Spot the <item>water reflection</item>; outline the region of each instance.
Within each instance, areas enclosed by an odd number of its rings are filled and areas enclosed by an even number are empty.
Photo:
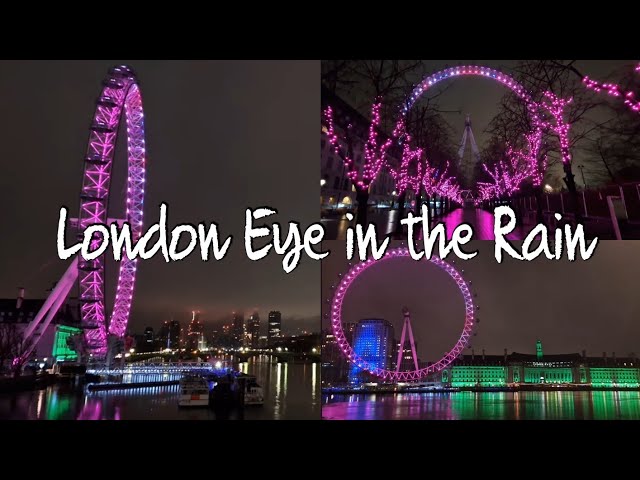
[[[559,420],[582,419],[609,420],[640,420],[640,391],[602,391],[590,392],[546,391],[544,392],[465,392],[443,393],[423,393],[388,395],[323,395],[322,415],[324,419],[341,420],[391,420],[414,419],[437,420],[514,420]]]
[[[177,385],[90,392],[70,386],[60,385],[37,391],[22,392],[14,394],[0,394],[0,419],[101,420],[159,419],[164,420],[184,419],[193,420],[212,420],[216,418],[215,413],[207,408],[179,409],[177,405],[179,389]],[[265,402],[263,406],[251,406],[232,414],[229,418],[260,419],[320,419],[319,367],[315,364],[296,364],[278,363],[266,355],[238,365],[240,371],[255,376],[264,390]],[[126,379],[132,382],[141,381],[136,375]]]

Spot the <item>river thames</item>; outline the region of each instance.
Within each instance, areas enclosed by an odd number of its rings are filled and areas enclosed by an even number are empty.
[[[11,394],[0,394],[0,419],[93,420],[216,420],[216,414],[208,408],[178,408],[178,385],[103,392],[88,392],[82,388],[75,389],[63,386],[53,386],[45,389]],[[266,358],[250,360],[237,366],[240,371],[257,377],[257,381],[264,389],[265,403],[261,406],[248,406],[242,411],[234,410],[225,418],[252,420],[275,420],[320,419],[320,364],[272,363]]]
[[[327,420],[592,420],[640,420],[640,391],[524,391],[522,392],[463,392],[441,393],[379,394],[354,394],[348,395],[322,394],[322,419]]]

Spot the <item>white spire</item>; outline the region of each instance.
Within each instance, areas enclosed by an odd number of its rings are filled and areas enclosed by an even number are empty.
[[[463,160],[465,148],[468,140],[470,141],[471,145],[471,149],[477,163],[480,159],[479,150],[474,137],[471,126],[470,114],[467,114],[465,122],[465,127],[462,139],[458,153],[459,163]]]

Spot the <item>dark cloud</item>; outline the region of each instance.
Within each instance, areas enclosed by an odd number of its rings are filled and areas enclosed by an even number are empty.
[[[148,176],[145,216],[149,222],[157,220],[159,203],[169,203],[169,224],[217,221],[223,235],[234,234],[234,242],[225,260],[205,263],[195,256],[178,263],[165,264],[160,257],[141,263],[131,324],[137,329],[167,318],[171,314],[198,308],[213,320],[236,308],[259,308],[265,319],[269,309],[281,309],[284,317],[311,318],[318,315],[319,263],[305,258],[292,274],[284,274],[278,257],[251,263],[243,249],[244,208],[268,205],[279,209],[277,220],[283,224],[293,219],[305,225],[318,221],[318,176],[317,165],[320,63],[316,62],[129,61],[141,80],[147,130]],[[25,286],[29,297],[41,297],[67,266],[56,257],[55,238],[59,207],[67,204],[73,213],[78,207],[82,165],[94,103],[107,68],[122,61],[39,61],[31,62],[0,62],[0,108],[2,115],[0,151],[0,297],[14,297],[17,286]],[[123,161],[114,177],[112,204],[114,214],[122,210],[124,178]]]

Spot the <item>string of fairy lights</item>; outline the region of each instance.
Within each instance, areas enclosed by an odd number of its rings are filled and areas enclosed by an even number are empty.
[[[623,104],[629,108],[632,112],[640,112],[640,100],[637,100],[634,92],[630,90],[625,90],[615,83],[602,83],[585,76],[583,79],[583,84],[589,89],[597,93],[603,92],[613,97],[623,99]],[[640,62],[635,68],[635,73],[640,73]]]
[[[545,134],[557,137],[562,163],[569,169],[571,164],[570,139],[571,122],[567,119],[568,107],[574,98],[561,98],[549,90],[544,93],[540,102],[535,102],[516,81],[500,72],[482,67],[469,66],[445,70],[429,77],[418,86],[402,109],[391,138],[381,138],[380,131],[382,100],[377,98],[371,108],[371,121],[363,153],[364,163],[354,162],[351,146],[353,126],[349,123],[341,135],[336,131],[333,110],[330,105],[324,110],[325,132],[334,151],[342,160],[348,177],[358,191],[368,191],[382,170],[387,167],[394,181],[397,196],[411,190],[418,196],[422,190],[429,196],[439,195],[462,205],[462,190],[454,175],[449,174],[449,163],[443,168],[438,168],[430,162],[422,148],[411,147],[412,137],[406,130],[404,120],[408,109],[424,91],[442,79],[459,75],[483,75],[496,79],[510,88],[526,102],[533,126],[532,131],[523,136],[523,148],[517,149],[508,144],[503,157],[490,167],[483,163],[483,168],[490,178],[489,182],[478,182],[475,197],[476,204],[486,201],[510,197],[519,191],[527,181],[537,188],[542,184],[548,163],[547,155],[541,152]],[[640,112],[640,101],[636,100],[634,91],[624,89],[613,83],[602,83],[584,76],[583,85],[589,90],[622,99],[624,105],[634,112]],[[395,141],[402,146],[402,157],[397,168],[389,163],[389,151]],[[640,63],[635,68],[635,73],[640,73]]]

